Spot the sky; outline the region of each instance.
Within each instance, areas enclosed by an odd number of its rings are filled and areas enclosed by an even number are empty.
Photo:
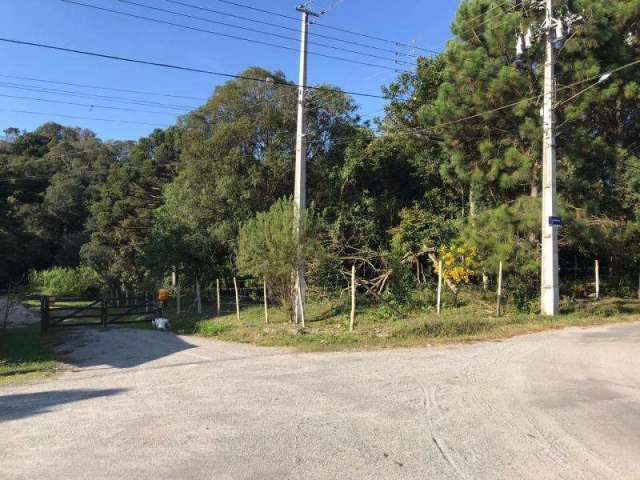
[[[229,80],[213,76],[117,61],[0,42],[0,130],[10,127],[31,130],[49,120],[70,126],[80,126],[94,131],[102,139],[135,140],[150,133],[155,128],[174,124],[176,116],[204,103],[216,86]],[[292,50],[277,48],[123,16],[56,0],[9,0],[4,6],[0,21],[0,37],[214,71],[237,74],[251,66],[283,71],[289,80],[297,81],[299,57],[297,40],[282,39],[147,9],[117,0],[73,0],[82,3],[286,46]],[[410,0],[313,0],[308,8],[329,11],[319,23],[438,51],[450,37],[450,28],[459,0],[420,1]],[[350,91],[381,94],[381,86],[393,80],[398,69],[411,68],[388,60],[333,50],[310,44],[308,51],[386,66],[386,69],[309,54],[308,81],[310,85],[328,83]],[[309,40],[388,58],[404,58],[385,50],[407,53],[426,52],[312,25],[309,33],[329,36],[368,45],[357,46],[311,35]],[[190,8],[163,0],[129,0],[141,4],[279,34],[298,39],[299,33]],[[224,0],[181,0],[185,3],[296,29],[300,27],[299,21],[241,8]],[[296,0],[234,0],[241,3],[299,18]],[[381,114],[385,100],[355,97],[365,118]],[[162,96],[98,89],[93,86],[158,93]],[[66,85],[52,82],[80,84],[84,86]]]

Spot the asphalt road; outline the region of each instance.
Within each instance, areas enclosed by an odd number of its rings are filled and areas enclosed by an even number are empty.
[[[117,329],[104,332],[89,330],[75,333],[66,344],[73,369],[54,380],[0,388],[0,479],[13,479],[306,479],[640,479],[640,323],[589,329],[572,329],[521,337],[505,341],[451,347],[354,353],[304,354],[203,340],[151,331]]]

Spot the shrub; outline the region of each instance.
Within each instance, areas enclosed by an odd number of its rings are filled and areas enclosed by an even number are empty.
[[[317,256],[321,249],[317,241],[309,236],[309,227],[311,223],[308,209],[306,215],[302,220],[299,244],[294,230],[294,203],[289,198],[283,198],[272,205],[269,210],[258,214],[243,225],[240,231],[237,263],[240,273],[266,279],[272,294],[287,311],[290,317],[293,317],[294,285],[294,273],[301,262],[308,262],[310,258]]]
[[[62,267],[53,267],[47,270],[38,271],[32,270],[29,276],[31,289],[45,295],[51,295],[70,296],[75,295],[79,296],[97,293],[100,289],[100,279],[96,271],[89,267],[66,268]]]

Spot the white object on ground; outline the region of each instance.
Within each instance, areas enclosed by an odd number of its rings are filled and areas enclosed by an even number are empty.
[[[153,320],[152,321],[152,325],[158,329],[165,330],[169,329],[169,320],[165,318],[157,318]]]

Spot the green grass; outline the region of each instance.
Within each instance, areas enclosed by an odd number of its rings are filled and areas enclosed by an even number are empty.
[[[640,320],[640,301],[616,298],[563,304],[563,314],[552,318],[509,311],[500,317],[496,317],[494,303],[477,295],[461,296],[459,306],[446,305],[440,317],[428,301],[414,300],[413,307],[401,307],[402,318],[394,318],[389,308],[375,305],[361,305],[357,310],[355,330],[348,332],[349,306],[342,301],[317,301],[307,305],[306,328],[300,329],[290,323],[280,309],[270,308],[270,324],[265,324],[263,306],[242,308],[240,322],[236,320],[235,311],[226,311],[219,317],[206,313],[184,313],[179,316],[170,310],[167,314],[175,332],[215,338],[226,341],[251,343],[256,345],[290,347],[303,351],[322,351],[355,350],[402,347],[416,347],[437,344],[502,339],[517,335],[573,326],[586,326]]]
[[[52,374],[56,369],[57,364],[56,358],[51,349],[52,338],[42,338],[38,328],[19,328],[0,332],[0,385],[13,382],[31,380]]]

